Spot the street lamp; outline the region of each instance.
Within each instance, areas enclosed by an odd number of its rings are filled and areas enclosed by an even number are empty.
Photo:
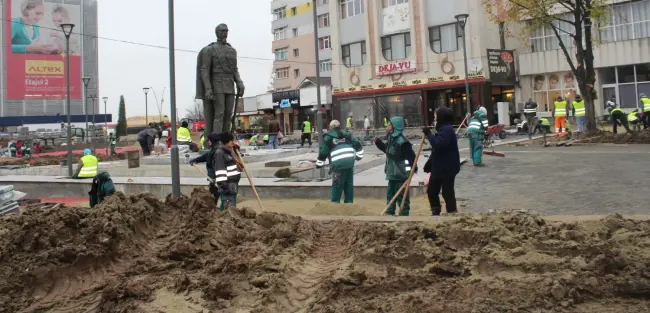
[[[108,139],[107,117],[107,105],[108,97],[103,97],[102,99],[104,103],[104,125],[104,129],[105,135],[104,133],[105,142],[107,142],[108,143],[106,147],[106,155],[109,156],[108,147],[110,144],[110,140],[106,140]]]
[[[68,171],[69,177],[73,177],[72,158],[72,143],[71,136],[72,138],[71,123],[71,114],[70,109],[71,109],[70,86],[70,73],[69,40],[73,29],[75,25],[65,23],[60,25],[61,29],[65,36],[66,40],[66,86],[67,102],[66,106],[67,116],[67,122],[68,126],[67,133],[67,146],[68,150],[67,159]]]
[[[88,97],[92,100],[92,106],[93,112],[92,116],[93,136],[94,137],[96,137],[95,114],[96,115],[95,105],[95,101],[97,98],[97,96],[96,95],[92,95]],[[92,149],[94,155],[96,152],[96,140],[92,140]]]
[[[148,125],[148,93],[150,89],[149,87],[145,87],[144,86],[143,91],[145,95],[145,109],[146,115],[145,117],[146,125]]]
[[[87,91],[88,85],[91,79],[92,78],[87,77],[83,77],[82,80],[84,85],[83,102],[84,106],[85,122],[85,142],[88,142],[89,138],[88,133],[88,121],[87,98],[86,100],[87,95]]]
[[[175,42],[174,27],[175,23],[174,18],[174,0],[168,0],[168,27],[169,49],[170,95],[170,108],[172,124],[171,131],[172,141],[172,145],[170,150],[172,166],[171,165],[172,195],[177,198],[181,196],[180,183],[179,155],[179,151],[177,143],[176,122],[177,118],[176,103],[176,93],[175,70]]]
[[[469,14],[459,14],[455,16],[455,17],[461,29],[463,38],[464,65],[465,69],[465,87],[466,91],[467,113],[471,115],[471,108],[469,82],[468,61],[467,57],[466,40],[466,35],[465,28],[468,17],[469,19]]]

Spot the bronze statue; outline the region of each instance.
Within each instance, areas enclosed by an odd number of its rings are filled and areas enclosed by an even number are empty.
[[[238,71],[236,50],[227,42],[228,28],[226,24],[221,24],[216,27],[215,32],[218,40],[203,48],[199,53],[197,63],[197,84],[196,99],[202,99],[203,103],[204,115],[206,120],[205,139],[211,132],[225,132],[230,131],[230,127],[232,122],[235,104],[235,95],[239,97],[243,96],[245,88]]]

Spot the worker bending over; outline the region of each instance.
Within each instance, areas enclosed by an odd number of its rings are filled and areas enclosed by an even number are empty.
[[[643,121],[644,129],[646,129],[650,128],[650,98],[647,97],[644,93],[640,93],[640,100],[643,106]]]
[[[182,123],[181,121],[181,125],[182,126],[177,129],[177,145],[184,145],[189,146],[189,149],[193,152],[198,152],[199,150],[198,145],[192,142],[191,133],[189,129],[188,128],[188,123],[187,121],[183,121]]]
[[[387,131],[387,142],[385,143],[378,137],[375,138],[374,142],[378,149],[385,153],[387,158],[385,164],[384,172],[388,181],[387,196],[387,204],[389,203],[410,175],[411,170],[415,170],[415,154],[413,150],[412,145],[403,134],[405,123],[403,117],[394,117],[389,120]],[[408,194],[399,215],[408,217],[410,209],[410,200]],[[400,194],[396,200],[388,209],[385,214],[391,215],[395,215],[396,206],[396,202],[402,203],[404,194]]]
[[[559,95],[557,99],[554,104],[553,117],[555,121],[555,137],[559,136],[566,137],[566,126],[567,106],[567,102]]]
[[[630,112],[627,116],[627,120],[628,122],[632,127],[635,131],[640,131],[641,127],[641,119],[638,114],[638,110],[637,110]]]
[[[71,178],[76,179],[90,178],[94,178],[97,174],[98,170],[98,159],[92,155],[92,151],[89,149],[84,149],[84,156],[81,158],[75,173]]]
[[[615,108],[611,110],[610,114],[613,127],[613,133],[617,135],[617,126],[622,124],[628,133],[631,133],[631,130],[629,129],[627,116],[623,110],[619,108]]]
[[[469,138],[471,150],[472,161],[475,166],[479,166],[483,165],[482,161],[483,147],[483,140],[485,136],[485,132],[487,128],[481,121],[486,118],[483,111],[479,110],[475,111],[471,118],[469,122],[468,131]]]
[[[330,172],[332,176],[331,203],[340,203],[342,194],[344,197],[344,203],[353,203],[354,197],[354,188],[353,183],[354,167],[355,161],[363,159],[363,148],[358,138],[354,137],[346,130],[341,128],[339,120],[332,120],[330,123],[329,131],[323,135],[323,141],[320,145],[319,153],[316,163],[317,168],[322,168],[325,164],[326,160],[330,159]]]
[[[212,162],[212,166],[215,171],[215,182],[217,185],[221,200],[220,211],[236,206],[238,190],[238,186],[241,176],[237,160],[233,156],[235,149],[235,144],[233,135],[226,132],[221,135],[221,144],[216,150]]]

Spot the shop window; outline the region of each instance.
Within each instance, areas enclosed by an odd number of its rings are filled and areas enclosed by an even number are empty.
[[[365,64],[367,60],[366,45],[365,40],[360,42],[354,43],[341,46],[343,63],[346,67],[350,67],[359,66]]]
[[[634,66],[623,66],[617,68],[618,74],[618,83],[634,83],[635,81]]]
[[[462,38],[463,34],[460,25],[456,23],[446,25],[436,26],[429,28],[429,36],[430,46],[432,50],[436,53],[443,53],[457,51],[462,44]]]
[[[625,84],[618,86],[619,90],[619,97],[618,101],[621,108],[637,108],[637,103],[638,95],[636,92],[636,88],[635,84]]]
[[[409,56],[411,52],[411,44],[410,31],[405,33],[395,34],[387,36],[382,37],[381,41],[382,45],[382,52],[385,59],[389,61],[403,59]]]
[[[599,70],[600,74],[600,81],[604,84],[616,84],[616,68],[614,67],[610,67],[608,68],[604,68]]]
[[[396,95],[377,97],[380,112],[380,116],[400,116],[404,117],[408,127],[422,126],[423,123],[421,110],[422,100],[419,94],[404,94],[402,95]]]
[[[643,82],[650,81],[650,63],[648,64],[636,65],[636,81],[639,82]]]
[[[554,107],[554,103],[560,95],[565,100],[569,102],[576,98],[577,90],[577,85],[574,77],[571,72],[560,72],[542,75],[537,75],[532,77],[533,97],[534,101],[538,104],[538,112],[550,112]]]
[[[359,99],[341,100],[340,103],[340,122],[344,125],[351,112],[353,114],[352,119],[354,127],[358,129],[363,129],[364,116],[369,116],[371,123],[376,120],[372,118],[375,106],[375,98],[363,98]]]

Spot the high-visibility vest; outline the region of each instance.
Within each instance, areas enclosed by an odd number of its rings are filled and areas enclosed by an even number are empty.
[[[584,104],[584,100],[580,100],[582,101],[574,101],[573,103],[573,107],[575,111],[575,116],[578,117],[584,117],[586,114],[585,106]]]
[[[540,119],[540,121],[541,125],[546,126],[550,126],[550,122],[547,120],[549,119],[544,118]]]
[[[641,98],[641,100],[643,104],[643,108],[644,112],[650,112],[650,98],[646,97]]]
[[[263,138],[264,141],[268,141],[269,139],[269,135],[267,134],[268,135],[264,135]]]
[[[566,109],[567,105],[567,102],[565,101],[557,101],[554,103],[555,107],[555,111],[554,116],[557,117],[563,117],[567,115]]]
[[[308,121],[304,121],[304,126],[303,133],[311,133],[311,123]]]
[[[613,113],[619,112],[624,114],[624,111],[623,110],[619,108],[616,108],[612,110],[610,114],[615,114]]]
[[[388,122],[389,122],[388,118],[385,117],[384,120],[384,127],[388,127]]]
[[[346,123],[346,127],[349,128],[353,127],[352,126],[352,118],[350,117],[349,116]]]
[[[83,165],[81,170],[77,177],[81,177],[88,178],[94,177],[97,175],[98,165],[98,161],[96,157],[92,155],[86,155],[81,158],[81,161]]]
[[[191,135],[190,130],[184,127],[180,127],[177,131],[177,141],[180,142],[191,142]]]
[[[200,140],[200,147],[202,150],[205,149],[205,138],[204,134],[202,134]]]
[[[627,118],[628,122],[634,122],[638,120],[639,120],[639,118],[637,114],[637,112],[632,112],[628,114]]]

